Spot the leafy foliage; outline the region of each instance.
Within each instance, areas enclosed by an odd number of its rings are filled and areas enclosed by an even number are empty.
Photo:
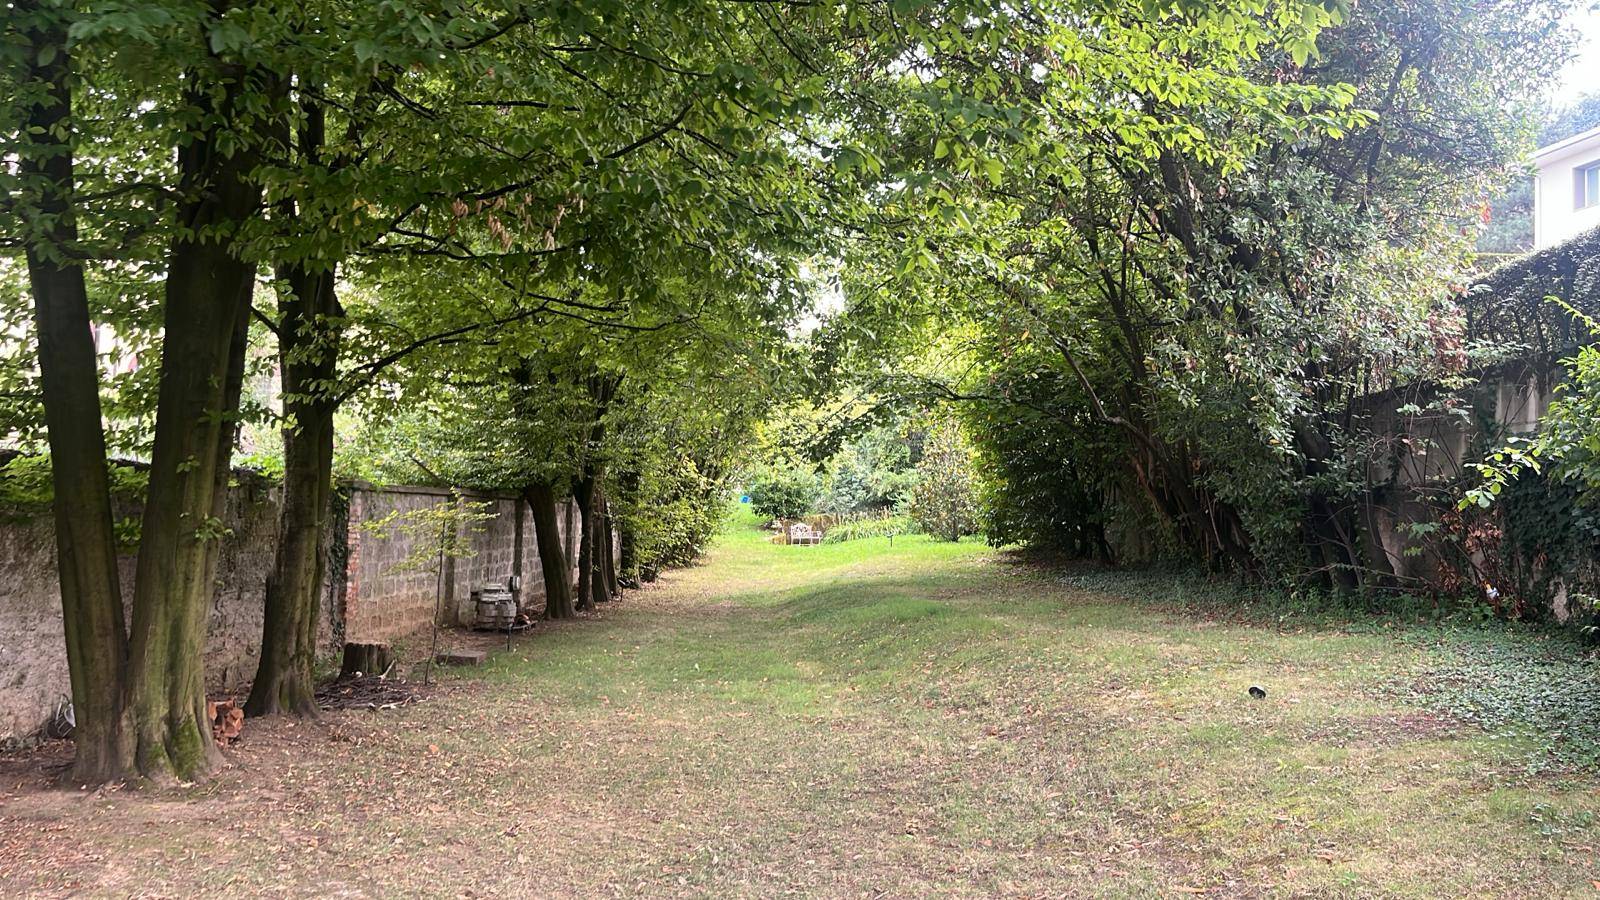
[[[920,451],[921,433],[912,433],[912,425],[879,425],[850,441],[828,460],[818,509],[824,513],[838,515],[897,508],[907,500],[915,478],[916,453]]]
[[[922,458],[917,467],[918,481],[912,493],[910,514],[923,533],[952,542],[976,532],[979,526],[978,496],[972,450],[957,421],[944,421],[931,428]]]
[[[0,517],[17,516],[27,518],[36,517],[48,511],[54,499],[51,462],[48,454],[0,453]],[[123,462],[112,462],[107,469],[113,500],[125,507],[137,506],[142,502],[148,481],[148,470],[144,467]],[[118,532],[120,548],[126,549],[138,545],[138,519],[124,519],[113,523]]]
[[[633,527],[640,563],[653,566],[684,566],[699,557],[722,523],[726,507],[726,493],[722,484],[702,473],[691,459],[679,458],[657,468],[647,477],[638,494],[639,499],[621,510]]]
[[[1516,172],[1508,185],[1492,195],[1483,210],[1484,230],[1478,241],[1478,251],[1489,254],[1516,254],[1532,249],[1534,235],[1533,212],[1533,178],[1526,172]],[[1589,92],[1560,108],[1548,111],[1536,138],[1537,145],[1546,146],[1600,126],[1600,92]]]
[[[752,477],[746,487],[752,511],[766,520],[799,520],[813,509],[820,492],[815,474],[801,467],[791,465],[765,469]]]
[[[402,535],[411,549],[407,556],[393,565],[394,572],[439,572],[445,558],[471,558],[476,552],[467,536],[482,531],[485,523],[495,519],[495,514],[488,511],[492,504],[486,501],[469,500],[457,492],[448,499],[427,506],[406,510],[394,510],[382,517],[360,523],[362,528],[383,541]]]
[[[1567,378],[1554,387],[1555,396],[1540,420],[1539,432],[1531,436],[1509,435],[1472,467],[1479,479],[1464,490],[1457,509],[1476,512],[1503,524],[1504,547],[1486,547],[1479,557],[1521,569],[1511,582],[1523,588],[1561,597],[1562,615],[1572,617],[1590,632],[1595,627],[1596,605],[1592,595],[1600,591],[1600,573],[1592,553],[1600,541],[1600,425],[1600,352],[1587,343],[1563,362]],[[1595,319],[1552,296],[1547,304],[1561,309],[1592,335],[1597,328]]]
[[[1592,663],[1575,651],[1570,641],[1558,635],[1507,635],[1453,632],[1454,639],[1441,646],[1437,663],[1420,672],[1402,691],[1416,701],[1482,727],[1504,743],[1506,752],[1532,771],[1600,765],[1600,686],[1593,676]]]
[[[1483,483],[1467,491],[1460,503],[1462,509],[1474,504],[1486,508],[1513,482],[1525,474],[1542,475],[1548,465],[1551,478],[1571,484],[1577,490],[1577,499],[1593,506],[1600,497],[1600,414],[1600,350],[1589,344],[1565,361],[1568,379],[1555,387],[1557,395],[1541,420],[1541,431],[1533,437],[1510,436],[1502,447],[1491,452],[1484,463],[1477,465]]]
[[[758,508],[776,517],[894,508],[907,494],[922,528],[951,540],[978,529],[980,480],[958,424],[920,433],[874,431],[861,405],[974,403],[995,536],[1040,542],[1054,532],[1106,556],[1114,540],[1178,549],[1205,564],[1345,588],[1362,587],[1374,562],[1351,536],[1371,442],[1346,413],[1360,393],[1405,380],[1459,378],[1468,362],[1458,317],[1437,289],[1465,266],[1472,200],[1506,167],[1531,129],[1518,112],[1559,58],[1554,0],[1440,0],[1374,5],[1298,0],[1123,4],[1092,0],[628,4],[612,0],[477,6],[399,0],[256,5],[18,0],[0,41],[0,343],[0,403],[7,446],[73,445],[83,502],[57,505],[106,544],[99,470],[107,451],[151,460],[152,522],[129,642],[101,640],[103,672],[72,679],[143,703],[139,754],[186,776],[209,762],[201,725],[160,715],[161,685],[118,686],[122,647],[171,647],[146,674],[204,690],[190,661],[215,554],[187,537],[217,534],[208,504],[241,419],[282,427],[285,511],[323,503],[335,442],[345,473],[416,482],[581,497],[586,521],[616,519],[642,562],[686,561],[703,543],[757,420],[799,396],[859,421],[826,431],[828,475],[780,469],[751,484]],[[312,621],[318,555],[283,555],[267,622]],[[122,628],[116,585],[97,583],[81,611],[89,634]],[[85,345],[52,356],[88,317],[102,343],[91,382]],[[240,368],[258,378],[255,399],[232,399]],[[818,305],[838,288],[847,308],[819,324]]]
[[[1065,543],[1081,554],[1136,559],[1173,551],[1213,569],[1240,571],[1312,589],[1359,592],[1386,584],[1385,561],[1361,540],[1361,514],[1380,441],[1352,411],[1358,400],[1390,386],[1462,380],[1478,348],[1467,346],[1463,311],[1446,290],[1470,265],[1476,204],[1532,137],[1526,110],[1563,47],[1545,13],[1520,3],[1441,0],[1422,4],[1368,5],[1338,11],[1318,28],[1313,66],[1290,40],[1248,46],[1210,44],[1204,27],[1175,39],[1203,45],[1174,95],[1137,81],[1124,122],[1102,107],[1073,122],[1049,158],[1013,147],[1001,172],[960,185],[960,214],[927,225],[923,245],[935,265],[907,264],[899,248],[863,245],[844,268],[849,308],[821,339],[831,352],[872,358],[883,385],[963,405],[985,457],[985,494],[1001,539]],[[936,171],[950,144],[935,137],[928,158],[904,152],[904,164]],[[1186,134],[1144,129],[1142,117],[1160,113]],[[1041,93],[1070,90],[1044,77]]]

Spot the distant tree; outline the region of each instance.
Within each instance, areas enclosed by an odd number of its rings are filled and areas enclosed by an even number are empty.
[[[1557,142],[1600,126],[1600,90],[1583,93],[1575,100],[1550,112],[1537,136],[1538,145],[1544,146]]]
[[[927,534],[952,541],[978,531],[978,502],[972,448],[956,422],[943,422],[931,430],[922,460],[918,466],[919,481],[913,489],[911,511],[913,517]]]
[[[921,436],[892,425],[874,427],[847,443],[829,460],[823,494],[819,504],[821,511],[831,514],[843,514],[898,507],[907,499],[915,478],[910,438]]]

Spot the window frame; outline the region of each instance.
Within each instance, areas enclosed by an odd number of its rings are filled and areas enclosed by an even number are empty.
[[[1600,206],[1600,159],[1574,166],[1574,211],[1580,211]]]

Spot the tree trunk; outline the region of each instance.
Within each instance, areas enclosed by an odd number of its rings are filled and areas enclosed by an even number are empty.
[[[177,153],[185,200],[179,211],[179,231],[170,251],[163,316],[164,329],[154,445],[139,553],[130,644],[130,695],[137,733],[136,762],[140,774],[155,781],[190,780],[208,773],[220,762],[205,712],[203,656],[206,620],[214,589],[211,572],[222,527],[215,514],[233,430],[228,398],[236,325],[248,313],[255,266],[235,253],[236,232],[258,212],[261,191],[249,178],[256,155],[220,125],[208,124]],[[221,87],[220,107],[214,107],[215,84],[186,89],[186,100],[206,113],[201,122],[236,122],[245,75],[234,73]]]
[[[606,436],[606,414],[621,380],[614,376],[593,375],[586,379],[588,393],[595,407],[585,442],[586,448],[581,474],[574,493],[579,502],[579,514],[582,521],[580,547],[578,601],[580,608],[592,609],[596,603],[609,600],[605,577],[601,569],[604,555],[599,545],[603,528],[600,521],[603,485],[605,480],[605,466],[603,452]]]
[[[609,602],[614,596],[610,590],[610,579],[607,572],[607,555],[608,535],[606,519],[603,510],[603,502],[597,496],[592,514],[593,522],[591,530],[591,538],[593,545],[591,552],[593,570],[591,576],[591,587],[593,594],[593,599],[596,604]]]
[[[278,342],[286,421],[284,433],[285,473],[274,568],[266,584],[262,653],[245,712],[252,717],[279,714],[307,717],[316,716],[314,670],[320,602],[327,561],[327,518],[330,513],[335,412],[339,402],[334,384],[342,334],[336,288],[337,262],[315,265],[298,261],[278,265]],[[303,81],[297,101],[304,116],[293,141],[287,123],[280,125],[279,142],[294,145],[296,164],[321,174],[344,165],[342,159],[324,166],[326,118],[322,104],[306,93]],[[284,227],[297,220],[300,211],[292,200],[284,200],[278,208]]]
[[[536,483],[525,487],[524,495],[534,522],[536,545],[540,560],[546,597],[544,617],[548,619],[566,619],[574,616],[574,602],[570,570],[567,565],[567,556],[558,528],[555,493],[549,483]]]
[[[331,502],[335,399],[331,394],[340,337],[335,320],[339,313],[335,289],[335,270],[312,272],[301,266],[284,266],[280,272],[279,348],[287,426],[283,434],[285,457],[283,499],[273,571],[267,579],[261,659],[245,711],[251,717],[281,714],[313,718],[317,713],[314,677],[320,598],[325,576],[327,523]]]
[[[577,569],[577,537],[576,502],[564,504],[562,511],[564,522],[564,528],[562,540],[566,563],[566,569],[570,576],[575,576]]]
[[[594,567],[594,524],[593,506],[595,481],[592,476],[586,475],[575,482],[574,495],[577,502],[579,523],[576,604],[578,610],[594,610],[595,593],[593,573]]]
[[[614,595],[609,592],[604,563],[605,554],[604,549],[605,542],[603,518],[597,513],[595,519],[592,538],[594,542],[593,554],[594,570],[591,576],[591,586],[594,604],[606,603],[614,599]]]
[[[618,582],[617,559],[616,549],[614,545],[615,525],[608,498],[602,493],[600,520],[602,526],[599,531],[601,555],[601,574],[603,578],[605,592],[608,599],[616,599],[620,596],[621,590]]]
[[[213,522],[225,523],[232,474],[231,458],[239,430],[238,415],[242,395],[249,335],[249,312],[254,284],[246,284],[244,296],[239,300],[243,305],[235,323],[228,350],[228,361],[221,407],[224,411],[217,447],[217,455],[211,515]],[[218,584],[216,574],[220,559],[221,539],[207,542],[202,581],[214,587]]]
[[[19,135],[18,172],[23,182],[37,184],[33,220],[42,223],[41,233],[29,236],[26,256],[38,341],[38,357],[51,456],[56,550],[74,716],[76,753],[70,780],[82,784],[117,780],[131,773],[132,737],[123,700],[127,653],[110,499],[96,357],[82,266],[70,258],[78,239],[71,199],[75,186],[74,159],[64,131],[72,120],[65,24],[29,0],[15,8],[15,15],[40,17],[24,34],[27,44],[21,56],[33,66],[24,77],[44,90],[27,113],[27,127]]]
[[[618,579],[620,587],[635,588],[640,585],[636,537],[631,516],[625,515],[616,518],[619,537]],[[637,471],[628,471],[623,474],[620,481],[623,502],[626,509],[637,509],[640,477]]]
[[[1306,495],[1305,521],[1313,569],[1322,571],[1325,585],[1341,595],[1355,594],[1361,585],[1358,549],[1351,544],[1350,537],[1354,533],[1353,522],[1348,528],[1342,520],[1350,520],[1349,514],[1341,512],[1323,491],[1313,488]],[[1302,470],[1308,481],[1314,483],[1327,472],[1335,457],[1333,443],[1318,425],[1324,420],[1307,418],[1296,423],[1295,434],[1296,444],[1301,453]]]

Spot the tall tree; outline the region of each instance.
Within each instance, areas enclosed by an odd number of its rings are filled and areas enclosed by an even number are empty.
[[[177,202],[149,204],[140,221],[109,222],[109,216],[140,206],[137,202],[110,211],[94,206],[100,240],[68,250],[82,260],[128,250],[107,239],[121,233],[137,254],[142,242],[170,235],[160,256],[163,322],[154,436],[131,619],[124,633],[117,581],[80,572],[86,563],[103,570],[113,549],[98,506],[108,462],[99,424],[97,364],[83,365],[88,313],[75,299],[83,271],[41,270],[41,299],[50,310],[40,336],[66,336],[75,355],[50,361],[75,362],[72,388],[46,394],[46,419],[61,424],[50,437],[68,452],[54,460],[59,515],[76,536],[61,561],[74,681],[90,686],[77,717],[85,736],[84,780],[135,777],[163,780],[204,775],[217,759],[205,708],[201,649],[213,585],[227,471],[243,369],[244,336],[255,267],[244,248],[249,226],[259,211],[260,189],[251,178],[274,106],[270,78],[216,41],[227,6],[206,4],[171,14],[139,8],[82,12],[36,6],[31,65],[22,78],[47,88],[27,118],[48,114],[56,120],[49,133],[60,146],[35,173],[40,197],[57,206],[52,234],[29,234],[27,248],[44,260],[65,261],[49,245],[69,238],[88,207],[67,147],[92,135],[106,142],[102,165],[137,147],[141,125],[156,121],[176,158],[176,169],[152,173],[170,184],[126,183],[100,193],[99,200],[149,192]],[[115,117],[87,120],[74,114],[72,91],[81,90],[89,73],[105,86],[96,102],[136,106],[132,127]],[[91,73],[72,50],[103,40],[101,66],[128,42],[163,48],[158,58]],[[152,79],[152,72],[169,61],[183,70],[178,91]],[[19,145],[29,142],[26,118],[17,132]],[[130,128],[124,140],[97,131]]]
[[[53,509],[58,567],[73,705],[79,724],[72,780],[94,784],[123,775],[132,739],[123,710],[122,688],[127,664],[127,648],[112,520],[96,358],[76,218],[71,69],[67,37],[71,12],[54,4],[29,0],[12,8],[22,41],[23,69],[14,86],[25,116],[10,148],[18,157],[20,219],[37,229],[24,237],[55,489]]]
[[[1434,303],[1465,261],[1468,220],[1487,178],[1511,162],[1527,128],[1516,113],[1560,56],[1554,7],[1484,0],[1441,0],[1336,11],[1312,50],[1280,35],[1246,49],[1159,16],[1126,18],[1119,26],[1192,47],[1188,71],[1136,81],[1123,103],[1103,104],[1058,127],[1083,135],[1054,154],[1031,154],[1025,141],[987,181],[968,184],[967,228],[924,230],[923,243],[940,268],[907,266],[903,248],[887,247],[876,266],[852,266],[853,296],[865,323],[890,325],[920,289],[978,335],[935,383],[934,395],[992,407],[978,416],[988,425],[987,451],[1007,454],[1019,479],[1057,459],[1061,478],[1016,485],[1041,512],[1071,510],[1085,534],[1113,519],[1159,521],[1154,534],[1216,568],[1282,573],[1302,582],[1345,591],[1386,583],[1385,560],[1368,558],[1361,543],[1358,498],[1366,489],[1368,436],[1351,427],[1350,400],[1398,380],[1452,374],[1460,368],[1451,314]],[[929,134],[934,162],[966,153],[956,140]],[[1109,442],[1120,458],[1113,470],[1097,462]],[[897,268],[928,284],[909,288],[891,274]],[[1038,535],[1062,529],[1060,521],[1040,515]],[[1038,91],[1072,90],[1043,75]],[[1053,440],[1048,447],[1023,447],[1028,435]]]
[[[224,527],[218,513],[226,487],[243,353],[237,334],[250,309],[256,266],[241,250],[242,231],[260,211],[262,191],[250,175],[259,160],[259,105],[270,90],[265,72],[213,59],[185,73],[185,101],[203,123],[178,145],[178,190],[183,194],[168,260],[156,431],[139,548],[129,655],[131,701],[138,735],[136,762],[140,774],[153,778],[190,778],[207,773],[219,760],[207,715],[203,665],[206,619],[214,590],[214,555]]]

